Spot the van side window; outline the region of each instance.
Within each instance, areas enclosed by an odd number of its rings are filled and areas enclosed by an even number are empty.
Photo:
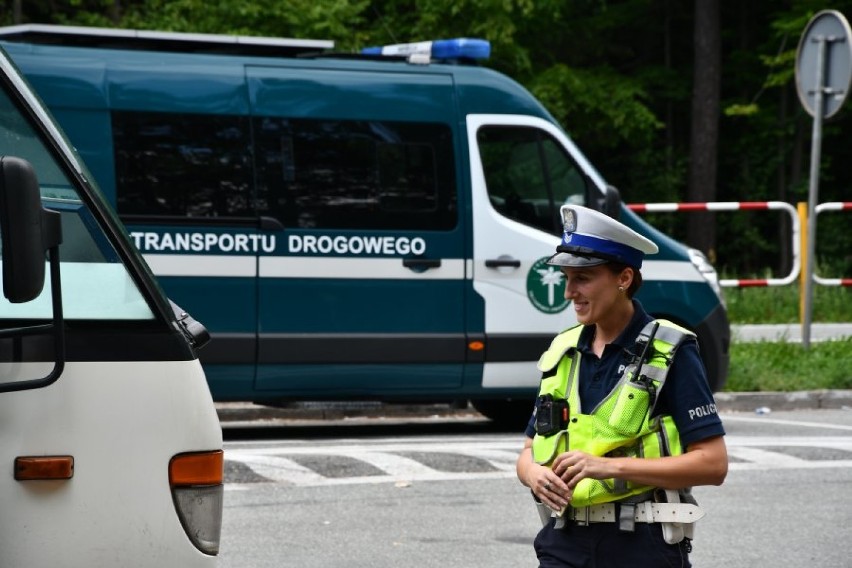
[[[61,215],[62,241],[59,250],[64,313],[66,320],[153,320],[155,316],[89,210],[81,201],[71,182],[33,128],[16,108],[4,91],[0,96],[0,155],[17,156],[31,163],[37,174],[44,207],[58,211]],[[46,283],[41,295],[33,301],[14,305],[0,295],[0,319],[50,319],[52,312],[50,286]]]
[[[450,230],[457,224],[455,170],[451,132],[448,126],[440,124],[295,119],[263,117],[254,119],[253,130],[255,141],[259,212],[279,219],[285,226],[302,228],[388,230]]]
[[[573,162],[558,142],[547,133],[536,128],[512,126],[484,126],[477,131],[477,140],[490,201],[495,210],[507,217],[524,224],[552,233],[560,233],[559,207],[565,203],[586,204],[587,182],[578,166]]]
[[[121,214],[192,217],[254,216],[249,146],[248,119],[240,116],[147,112],[112,111],[117,194],[117,210]]]

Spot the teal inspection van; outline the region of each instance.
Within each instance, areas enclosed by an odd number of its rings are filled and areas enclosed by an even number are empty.
[[[0,28],[0,41],[66,131],[169,297],[209,328],[213,341],[200,355],[214,399],[277,403],[304,400],[468,401],[491,418],[529,412],[539,379],[535,363],[554,335],[577,322],[566,300],[561,272],[543,263],[560,240],[559,207],[566,203],[583,204],[615,216],[659,245],[660,253],[646,260],[639,297],[649,312],[696,330],[712,388],[720,389],[726,380],[730,330],[715,271],[701,254],[666,236],[632,213],[538,100],[514,80],[480,64],[491,48],[484,40],[448,40],[371,49],[359,54],[335,53],[332,42],[32,25]]]

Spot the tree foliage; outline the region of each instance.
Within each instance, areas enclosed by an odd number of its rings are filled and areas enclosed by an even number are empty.
[[[338,51],[355,51],[364,46],[448,37],[484,37],[493,43],[488,65],[515,78],[534,93],[580,145],[609,182],[621,189],[626,202],[685,201],[690,168],[691,97],[694,72],[694,4],[674,0],[312,0],[97,0],[0,0],[0,22],[11,25],[14,13],[21,13],[21,23],[49,23],[334,40]],[[798,101],[794,78],[795,55],[804,26],[817,11],[830,8],[852,16],[852,0],[719,0],[722,58],[715,198],[726,201],[807,201],[811,122]],[[748,217],[722,213],[715,215],[718,263],[730,276],[743,277],[768,271],[787,273],[791,235],[782,215],[758,212]],[[849,200],[852,171],[844,166],[852,161],[849,108],[823,126],[820,202]],[[848,231],[849,219],[840,213],[820,216],[818,252],[821,276],[852,275],[852,231]],[[690,219],[687,215],[654,218],[661,227],[684,240]]]

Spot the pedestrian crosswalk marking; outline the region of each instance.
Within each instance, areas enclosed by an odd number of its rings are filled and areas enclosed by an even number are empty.
[[[246,454],[236,460],[251,468],[258,476],[274,481],[285,482],[297,485],[312,485],[323,484],[326,478],[309,468],[302,466],[294,461],[280,456],[269,456],[253,454]],[[234,460],[231,454],[227,451],[225,460]]]
[[[226,488],[236,490],[263,481],[304,487],[355,484],[405,483],[412,482],[511,478],[515,476],[515,463],[521,446],[516,437],[499,440],[445,440],[439,441],[387,440],[319,445],[287,442],[282,445],[246,443],[226,444],[225,455],[226,462],[242,464],[259,477],[241,481],[240,476],[226,480]],[[728,436],[726,440],[730,459],[729,471],[825,468],[852,468],[852,437],[833,436],[823,437],[760,437]],[[483,461],[493,467],[489,471],[444,471],[421,462],[411,456],[430,454],[453,454]],[[326,475],[314,468],[323,463],[332,468],[339,467],[342,459],[362,461],[367,466],[355,469],[363,473],[349,476]],[[806,448],[810,451],[833,450],[842,459],[806,459],[783,451],[790,448]],[[312,468],[298,463],[311,455]],[[363,475],[364,470],[375,470],[374,474]],[[849,452],[849,459],[842,458],[845,452]],[[430,464],[441,461],[430,458]]]
[[[517,441],[449,442],[445,440],[440,442],[391,441],[365,444],[330,445],[311,447],[301,445],[281,447],[226,447],[225,454],[226,461],[242,463],[267,481],[303,486],[430,481],[507,478],[515,475],[515,461],[521,444]],[[382,475],[357,476],[338,478],[323,475],[297,463],[298,457],[303,455],[326,456],[330,462],[339,457],[345,457],[362,461],[381,471]],[[494,471],[454,472],[433,468],[405,455],[406,452],[417,453],[451,453],[481,460],[491,465]]]
[[[747,463],[738,462],[731,465],[733,469],[741,469],[745,465],[754,465],[765,469],[768,466],[781,468],[800,467],[807,461],[799,458],[787,455],[782,453],[751,447],[734,447],[728,449],[729,456],[737,458]]]

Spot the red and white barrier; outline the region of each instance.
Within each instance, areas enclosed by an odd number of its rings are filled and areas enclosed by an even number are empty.
[[[792,283],[798,276],[801,269],[801,248],[800,239],[801,227],[799,218],[795,207],[788,203],[777,201],[769,201],[765,202],[709,202],[626,204],[629,209],[636,212],[665,212],[688,211],[732,211],[755,210],[784,210],[791,216],[791,237],[792,265],[791,272],[783,278],[753,279],[719,279],[719,285],[725,287],[745,287],[782,286]]]
[[[819,215],[822,211],[833,211],[852,210],[852,202],[828,202],[817,205],[815,208],[815,215]],[[822,278],[815,273],[813,276],[815,282],[822,285],[831,286],[852,286],[852,278]]]

